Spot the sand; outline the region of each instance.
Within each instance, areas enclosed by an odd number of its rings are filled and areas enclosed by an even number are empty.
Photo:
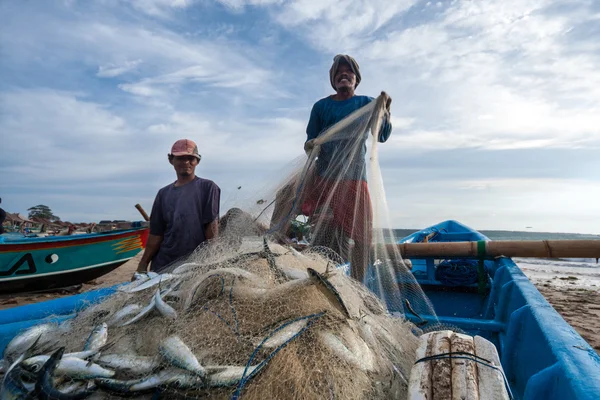
[[[549,302],[574,329],[600,354],[600,264],[597,268],[581,267],[570,267],[533,264],[516,260],[519,266]]]
[[[569,324],[573,326],[584,339],[600,354],[600,268],[568,267],[554,267],[550,265],[530,263],[526,261],[516,260],[521,268],[538,289]],[[0,297],[0,310],[27,304],[54,299],[104,287],[109,286],[129,280],[135,271],[142,254],[142,251],[138,255],[110,273],[95,280],[84,284],[78,288],[54,292],[18,295],[6,295]]]

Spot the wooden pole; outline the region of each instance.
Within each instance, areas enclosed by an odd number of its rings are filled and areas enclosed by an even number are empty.
[[[513,257],[558,258],[600,258],[600,240],[548,240],[526,241],[510,241],[487,241],[453,242],[408,243],[387,245],[388,251],[399,250],[403,258],[456,257],[471,257],[476,258],[480,257],[491,258],[502,256]]]
[[[148,215],[145,211],[140,204],[136,204],[135,207],[138,210],[145,220],[145,221],[149,221],[150,219]]]

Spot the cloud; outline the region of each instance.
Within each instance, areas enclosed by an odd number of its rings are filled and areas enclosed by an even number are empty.
[[[103,66],[99,66],[96,76],[101,77],[115,77],[126,73],[136,69],[136,68],[143,60],[136,60],[134,61],[128,61],[121,65],[110,64]]]

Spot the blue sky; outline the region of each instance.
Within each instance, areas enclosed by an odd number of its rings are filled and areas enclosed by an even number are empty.
[[[419,228],[452,218],[479,229],[500,229],[600,233],[600,14],[600,3],[592,1],[502,0],[436,2],[409,0],[220,0],[112,0],[80,1],[4,0],[0,2],[0,192],[5,210],[25,213],[27,208],[40,203],[49,205],[63,220],[140,219],[133,205],[140,202],[149,212],[157,190],[175,178],[166,156],[173,141],[185,137],[196,140],[203,158],[196,174],[214,180],[222,189],[222,211],[243,200],[253,201],[269,183],[302,159],[307,119],[313,102],[332,93],[327,73],[335,53],[352,54],[360,63],[363,79],[357,93],[375,96],[383,89],[392,96],[393,134],[379,149],[384,181],[394,227]]]

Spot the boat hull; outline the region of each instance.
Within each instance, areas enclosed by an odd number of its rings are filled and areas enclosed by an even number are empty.
[[[60,237],[25,239],[0,243],[0,293],[9,293],[59,288],[82,283],[94,279],[111,271],[129,260],[145,247],[148,235],[148,228],[142,228],[118,232]]]

